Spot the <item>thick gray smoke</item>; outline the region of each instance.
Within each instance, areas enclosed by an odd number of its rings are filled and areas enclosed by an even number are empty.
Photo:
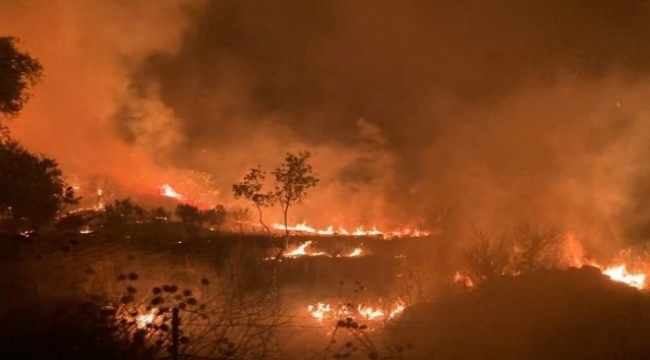
[[[642,1],[435,1],[266,1],[212,0],[191,9],[156,2],[138,1],[148,7],[126,6],[110,27],[95,28],[95,23],[82,24],[79,29],[95,29],[87,39],[103,38],[110,29],[123,37],[99,47],[112,53],[136,55],[135,63],[112,59],[106,62],[127,75],[121,75],[120,96],[110,105],[110,142],[145,150],[147,158],[174,168],[205,171],[216,176],[222,202],[231,201],[227,188],[250,167],[259,164],[272,168],[287,150],[309,149],[315,153],[314,165],[322,180],[309,199],[292,213],[293,221],[309,220],[313,225],[425,225],[433,227],[451,223],[462,229],[474,225],[505,226],[521,221],[550,223],[606,241],[645,236],[650,210],[646,205],[650,127],[647,104],[650,45],[650,6]],[[120,39],[134,37],[154,46],[124,48]],[[82,128],[87,126],[67,117],[48,120],[69,123]],[[63,84],[73,84],[76,76],[72,69]],[[56,25],[64,29],[70,21],[63,19]],[[39,4],[28,5],[37,13]]]

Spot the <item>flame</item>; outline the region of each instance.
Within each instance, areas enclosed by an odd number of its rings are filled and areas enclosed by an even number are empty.
[[[331,312],[332,310],[330,304],[318,303],[316,307],[312,306],[313,305],[308,305],[307,309],[310,314],[316,319],[321,322],[325,316],[325,314]]]
[[[602,273],[613,281],[624,283],[641,290],[646,288],[646,274],[642,272],[630,272],[628,269],[628,265],[621,259],[624,257],[619,255],[619,260],[614,262],[614,265],[604,266],[593,260],[588,260],[584,255],[584,251],[579,241],[573,233],[568,233],[566,237],[567,241],[567,257],[572,265],[578,267],[585,265],[591,266],[600,269]]]
[[[645,290],[647,287],[646,282],[647,274],[641,271],[630,271],[629,261],[624,261],[629,258],[630,250],[621,252],[616,260],[612,262],[614,265],[604,266],[593,260],[588,259],[584,254],[583,248],[580,242],[573,233],[567,233],[565,237],[565,253],[566,265],[575,267],[590,266],[599,269],[601,273],[613,281],[622,283],[640,290]],[[464,275],[460,272],[456,272],[453,279],[454,282],[463,284],[467,287],[473,287],[476,285],[469,276]],[[518,273],[514,272],[510,275],[518,275]]]
[[[359,315],[368,320],[374,320],[382,317],[386,317],[384,311],[378,308],[374,308],[370,306],[359,305],[357,310],[359,314]]]
[[[465,275],[463,275],[459,272],[457,271],[454,276],[454,282],[457,283],[464,285],[466,287],[470,288],[474,287],[474,283],[469,276]]]
[[[345,228],[341,226],[336,229],[332,226],[329,226],[323,229],[318,229],[310,226],[305,222],[294,225],[294,226],[277,223],[272,224],[272,228],[275,230],[293,232],[305,234],[322,235],[357,236],[381,236],[385,239],[389,239],[395,237],[422,237],[430,235],[430,233],[419,229],[414,229],[406,228],[398,230],[385,232],[380,230],[375,226],[369,229],[367,229],[362,226],[357,227],[354,231],[349,231]]]
[[[358,247],[353,250],[353,251],[346,255],[346,257],[358,257],[362,255],[362,251],[361,247]]]
[[[610,267],[602,271],[604,275],[608,276],[612,280],[624,283],[636,288],[641,289],[645,289],[646,274],[642,273],[638,273],[634,274],[627,272],[625,264],[614,267]]]
[[[183,196],[174,189],[171,185],[167,184],[164,184],[159,187],[160,191],[160,195],[168,197],[177,199],[179,201],[183,199]]]
[[[407,306],[403,300],[397,298],[389,307],[374,306],[366,304],[359,304],[355,307],[348,303],[341,302],[338,306],[334,307],[331,305],[320,301],[316,306],[308,305],[307,310],[313,318],[320,322],[326,319],[335,320],[350,318],[360,320],[373,321],[388,320],[393,319],[405,311]]]
[[[135,323],[138,329],[143,329],[147,328],[147,325],[151,324],[155,321],[156,317],[156,312],[157,310],[152,309],[149,313],[141,314],[135,317]]]
[[[312,244],[312,241],[308,241],[301,244],[295,249],[284,254],[285,257],[291,257],[293,258],[303,256],[320,256],[327,255],[326,253],[322,252],[307,252],[306,249],[308,247]]]
[[[296,258],[305,256],[309,256],[314,257],[314,256],[335,257],[360,257],[365,255],[361,246],[355,248],[347,254],[334,256],[325,252],[321,251],[310,251],[308,248],[314,243],[311,241],[306,241],[291,250],[284,253],[283,256],[290,258]],[[271,260],[275,259],[275,257],[268,257],[263,260]]]

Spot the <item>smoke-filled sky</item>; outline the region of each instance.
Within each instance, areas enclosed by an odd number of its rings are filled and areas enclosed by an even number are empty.
[[[211,174],[220,193],[217,201],[230,203],[229,186],[257,163],[269,168],[280,162],[286,151],[308,149],[314,153],[313,164],[322,181],[292,215],[294,221],[306,220],[315,225],[415,225],[423,222],[434,228],[442,220],[463,226],[508,224],[525,221],[550,223],[605,240],[647,236],[650,226],[649,188],[650,152],[650,86],[650,3],[642,1],[598,1],[536,0],[468,1],[218,0],[46,1],[26,0],[0,2],[0,34],[20,37],[22,47],[41,60],[47,74],[22,115],[11,123],[14,135],[31,148],[54,156],[71,172],[107,176],[119,182],[157,183],[180,182],[188,170]]]

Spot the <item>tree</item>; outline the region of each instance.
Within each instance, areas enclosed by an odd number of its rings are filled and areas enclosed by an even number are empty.
[[[233,184],[232,189],[234,195],[237,199],[242,198],[248,200],[253,203],[258,211],[258,218],[260,223],[270,236],[270,228],[264,223],[262,209],[264,207],[270,207],[274,205],[277,199],[276,194],[272,192],[262,192],[264,182],[266,175],[259,166],[256,168],[251,169],[247,175],[245,175],[244,180],[236,184]]]
[[[78,203],[79,198],[75,197],[74,189],[63,180],[63,174],[55,160],[39,154],[30,153],[15,141],[8,140],[0,143],[0,218],[4,218],[18,222],[23,222],[35,226],[39,226],[54,220],[58,213],[68,204],[74,204]]]
[[[275,178],[275,189],[274,196],[281,205],[284,218],[285,231],[287,236],[289,235],[288,222],[288,212],[291,206],[301,202],[307,195],[307,190],[315,186],[320,180],[314,176],[312,167],[308,162],[312,154],[307,151],[301,151],[296,155],[290,152],[286,154],[284,163],[272,172]]]
[[[150,216],[152,220],[157,221],[166,221],[170,218],[170,214],[165,208],[161,207],[156,207],[150,211]]]
[[[17,47],[18,40],[13,37],[0,37],[0,115],[11,117],[16,116],[24,106],[30,95],[28,91],[30,87],[36,84],[41,78],[43,69],[41,64],[28,53],[19,51]]]
[[[142,221],[145,217],[145,210],[129,198],[121,200],[117,200],[112,204],[107,204],[104,208],[107,224],[114,225],[119,225],[127,223]]]
[[[179,218],[184,225],[188,234],[191,235],[196,235],[198,231],[198,226],[202,221],[202,216],[198,208],[189,204],[178,204],[175,211],[176,216]]]
[[[213,208],[209,209],[200,211],[200,215],[203,223],[212,227],[219,227],[223,225],[226,219],[227,215],[227,211],[223,205],[217,205]]]

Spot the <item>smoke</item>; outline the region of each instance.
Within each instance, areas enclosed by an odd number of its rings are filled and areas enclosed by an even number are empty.
[[[221,192],[216,201],[230,203],[229,186],[257,163],[271,170],[287,151],[309,149],[314,153],[313,164],[322,181],[291,214],[292,221],[308,220],[313,225],[443,226],[462,231],[475,225],[501,227],[524,221],[552,224],[604,242],[647,236],[650,211],[644,200],[648,193],[648,106],[643,100],[648,94],[649,6],[642,1],[585,3],[577,1],[416,2],[372,1],[239,1],[233,0],[156,2],[142,0],[101,5],[80,1],[40,4],[28,1],[0,8],[7,18],[0,30],[25,39],[25,47],[41,59],[48,73],[22,117],[12,124],[14,134],[31,147],[47,152],[68,166],[109,173],[127,182],[136,173],[159,181],[173,171],[199,171],[213,175],[212,185]]]
[[[34,96],[19,118],[10,124],[14,136],[32,150],[44,153],[57,159],[75,185],[86,185],[88,176],[100,176],[133,188],[136,183],[160,183],[168,169],[164,154],[186,141],[180,123],[173,110],[161,101],[157,87],[153,82],[143,91],[137,93],[130,86],[130,77],[151,54],[172,54],[178,50],[183,32],[186,27],[190,1],[115,1],[100,3],[77,0],[46,2],[35,1],[3,2],[0,6],[0,33],[18,37],[21,41],[21,47],[40,60],[45,69],[44,80],[33,89]],[[129,115],[138,121],[123,130],[113,120],[119,110],[128,107]],[[133,139],[118,135],[128,130]]]

